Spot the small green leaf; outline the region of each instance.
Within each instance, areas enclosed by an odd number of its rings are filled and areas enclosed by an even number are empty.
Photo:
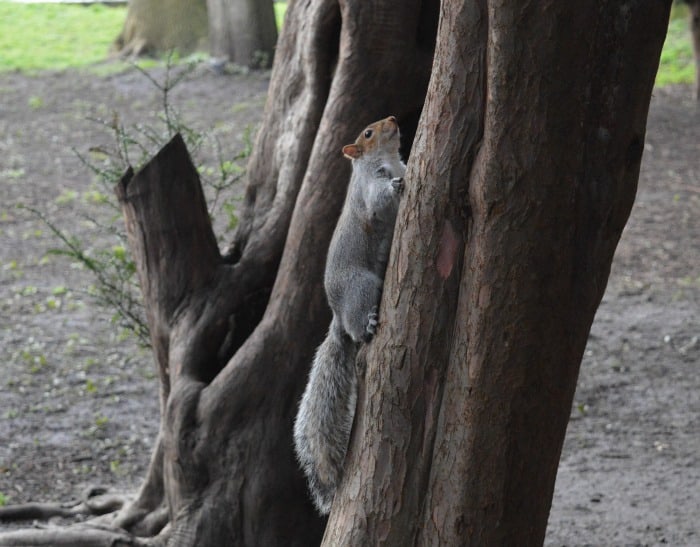
[[[44,102],[42,98],[38,96],[31,96],[28,100],[28,105],[33,109],[38,109],[44,106]]]
[[[122,246],[120,245],[116,245],[112,247],[112,253],[114,257],[115,258],[123,262],[126,261],[127,254],[126,253],[126,249]]]

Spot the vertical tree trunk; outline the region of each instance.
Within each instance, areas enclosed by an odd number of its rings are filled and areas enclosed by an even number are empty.
[[[145,169],[125,176],[117,188],[141,280],[162,387],[164,416],[147,483],[124,521],[134,530],[168,513],[161,538],[177,546],[266,545],[315,545],[326,524],[314,511],[292,451],[292,424],[313,353],[330,319],[321,285],[325,254],[345,193],[350,169],[339,150],[369,122],[394,113],[411,143],[411,126],[423,111],[411,159],[380,312],[381,327],[367,354],[366,388],[361,392],[346,473],[326,529],[326,545],[537,545],[543,540],[559,456],[586,336],[606,284],[612,256],[634,199],[650,96],[671,2],[526,3],[489,0],[443,2],[434,68],[425,105],[439,3],[435,0],[292,1],[279,43],[263,124],[251,162],[240,227],[225,257],[217,250],[196,172],[177,137]]]
[[[233,63],[254,68],[269,67],[272,62],[277,36],[276,23],[272,0],[207,0],[209,23],[210,51],[213,56],[226,58]]]
[[[612,2],[544,4],[482,0],[443,3],[432,78],[406,178],[407,195],[399,216],[380,314],[382,326],[367,355],[366,387],[360,402],[344,478],[329,519],[323,545],[537,545],[543,542],[560,452],[587,335],[606,284],[613,253],[633,202],[644,139],[647,111],[671,2]]]
[[[129,0],[127,14],[122,30],[112,46],[115,53],[124,56],[155,55],[175,49],[185,55],[197,49],[206,49],[207,44],[208,26],[206,0]]]
[[[220,256],[208,223],[195,171],[177,138],[139,174],[126,176],[118,188],[147,305],[149,322],[166,398],[159,449],[154,452],[154,478],[133,507],[154,506],[151,496],[161,484],[170,524],[162,533],[177,545],[217,546],[222,545],[313,545],[319,543],[326,522],[313,509],[304,478],[293,455],[292,426],[314,349],[324,334],[330,316],[321,285],[326,250],[344,198],[350,169],[340,150],[368,122],[391,113],[416,123],[430,75],[438,2],[369,1],[339,5],[331,0],[291,3],[280,39],[262,128],[249,167],[249,180],[236,236],[224,257]],[[131,510],[131,523],[140,513]]]

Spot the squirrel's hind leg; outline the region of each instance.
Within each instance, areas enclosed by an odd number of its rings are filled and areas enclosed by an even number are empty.
[[[376,332],[378,321],[378,309],[382,288],[382,280],[375,274],[367,270],[356,273],[347,285],[340,314],[343,328],[355,343],[370,341]]]

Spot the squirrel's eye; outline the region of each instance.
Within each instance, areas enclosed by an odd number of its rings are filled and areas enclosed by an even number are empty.
[[[367,129],[364,133],[364,137],[367,139],[371,138],[372,134],[373,134],[373,130],[369,129]]]

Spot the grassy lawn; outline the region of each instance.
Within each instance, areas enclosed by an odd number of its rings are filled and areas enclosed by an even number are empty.
[[[46,69],[59,69],[90,66],[106,59],[111,44],[119,33],[125,18],[126,7],[86,6],[47,4],[17,4],[0,0],[0,72],[14,70],[32,71]],[[691,83],[694,79],[694,65],[686,6],[674,4],[671,21],[661,57],[661,64],[656,80],[657,85],[676,83]],[[274,4],[278,23],[281,27],[287,3],[278,2]]]
[[[126,6],[110,7],[98,4],[86,6],[51,4],[19,4],[0,0],[0,73],[13,70],[32,71],[46,69],[56,70],[91,66],[106,59],[111,45],[120,32],[126,16]],[[286,7],[286,3],[274,3],[278,27],[281,27]]]
[[[273,5],[274,7],[277,26],[278,29],[281,29],[284,18],[284,14],[286,13],[287,6],[287,2],[275,2]]]
[[[20,70],[29,71],[44,69],[58,69],[87,66],[106,59],[110,46],[121,30],[125,17],[126,7],[108,7],[101,5],[18,4],[0,1],[0,71]]]
[[[674,3],[672,10],[670,23],[661,56],[660,65],[655,84],[661,86],[676,83],[693,83],[695,76],[694,61],[689,28],[688,9],[685,4]]]

